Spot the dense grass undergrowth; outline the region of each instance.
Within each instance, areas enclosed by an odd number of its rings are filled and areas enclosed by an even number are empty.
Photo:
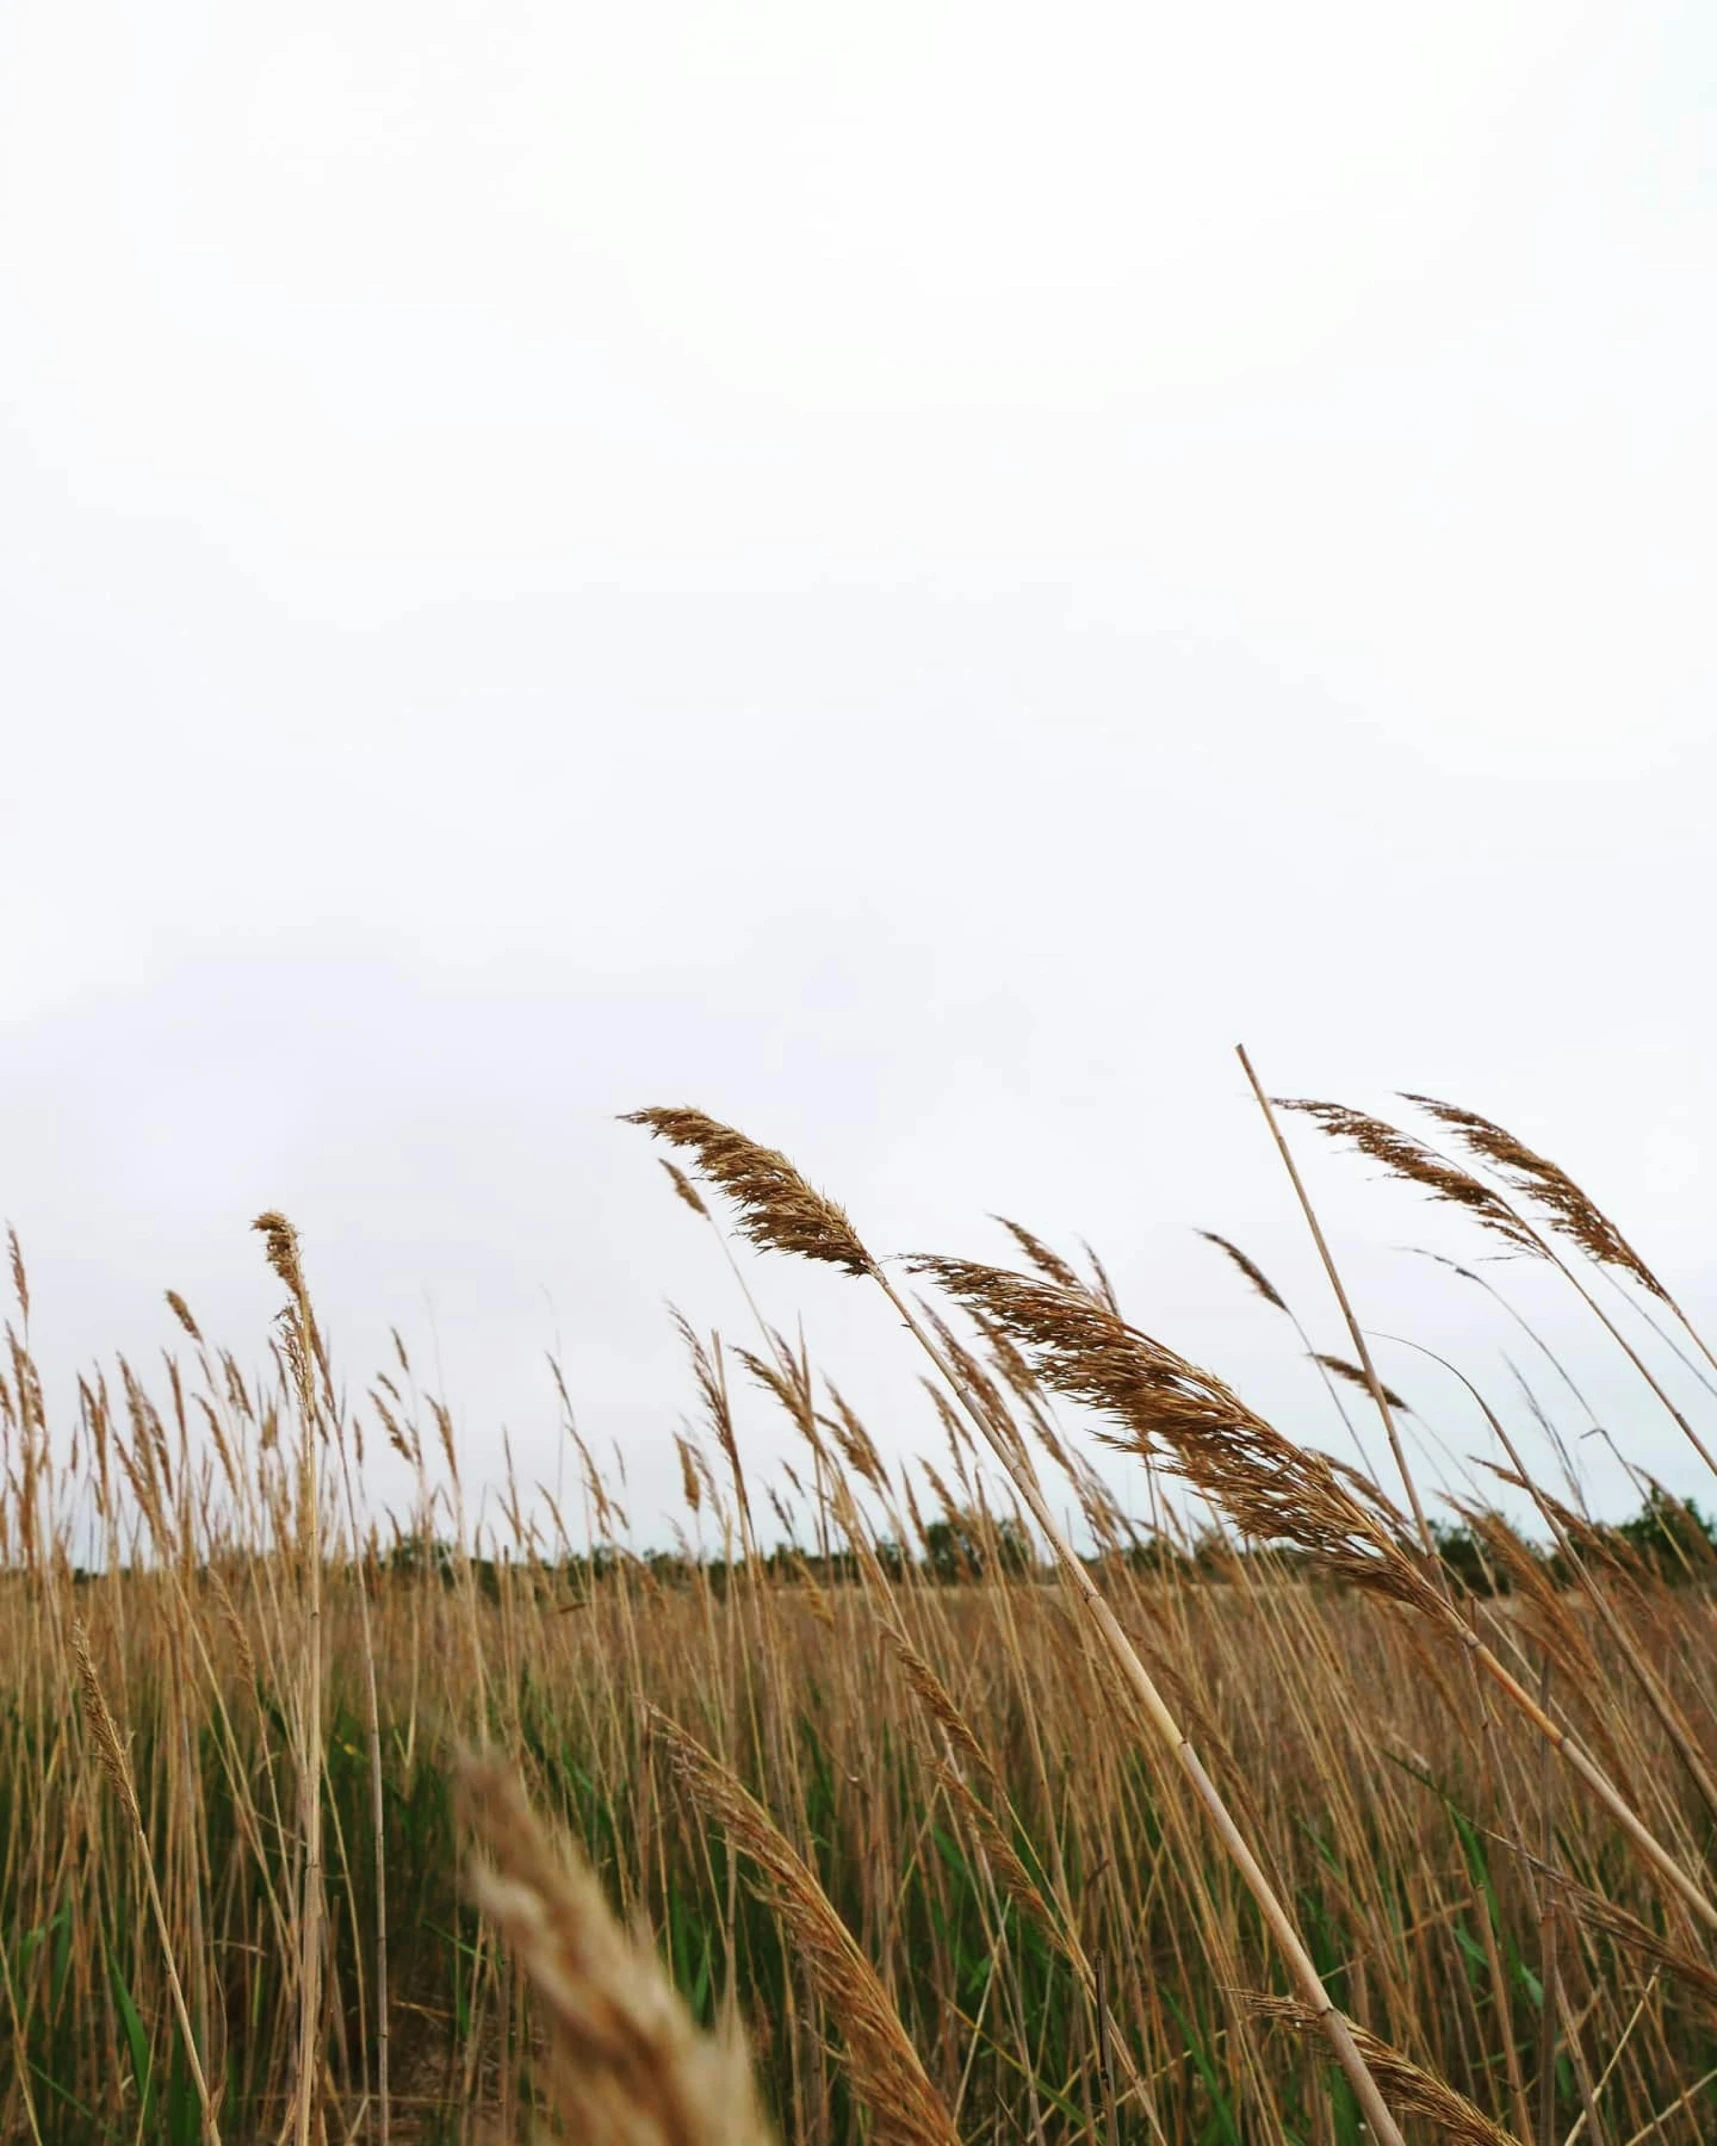
[[[630,1927],[647,1936],[699,2028],[743,2035],[770,2119],[788,2141],[1131,2141],[1354,2146],[1363,2138],[1690,2143],[1717,2135],[1717,1723],[1710,1672],[1717,1566],[1708,1524],[1647,1479],[1633,1520],[1599,1524],[1574,1472],[1538,1485],[1495,1425],[1535,1537],[1471,1500],[1433,1526],[1414,1487],[1329,1463],[1126,1320],[1109,1286],[1019,1231],[1020,1272],[924,1262],[941,1311],[896,1294],[933,1371],[942,1427],[935,1457],[894,1462],[799,1350],[765,1327],[733,1344],[685,1333],[702,1424],[681,1439],[686,1528],[703,1549],[634,1555],[608,1482],[579,1444],[587,1535],[503,1485],[504,1526],[473,1535],[447,1412],[417,1390],[404,1349],[356,1410],[338,1402],[290,1226],[263,1218],[285,1297],[272,1384],[259,1391],[174,1298],[184,1344],[153,1393],[124,1365],[87,1377],[75,1421],[50,1425],[29,1346],[25,1270],[0,1399],[6,1478],[0,1579],[0,2135],[42,2141],[757,2137],[671,2076],[694,2056],[604,1969],[563,1931],[559,1979],[530,1935],[530,1891],[476,1880],[453,1780],[459,1752],[501,1754]],[[1696,1356],[1665,1287],[1552,1165],[1448,1117],[1476,1165],[1320,1105],[1321,1123],[1584,1287],[1608,1267],[1655,1316],[1611,1333],[1638,1356],[1643,1398],[1670,1408],[1639,1338]],[[772,1154],[681,1111],[650,1116],[755,1239],[890,1286],[841,1215]],[[729,1379],[762,1388],[800,1434],[809,1544],[761,1540]],[[417,1513],[383,1538],[363,1503],[364,1438],[386,1437],[416,1475]],[[1078,1442],[1090,1429],[1127,1449],[1157,1524],[1134,1524]],[[1332,1397],[1395,1418],[1355,1328]],[[1054,1526],[1045,1482],[1081,1511],[1077,1549]]]

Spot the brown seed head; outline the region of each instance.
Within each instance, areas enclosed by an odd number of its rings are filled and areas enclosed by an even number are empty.
[[[681,1468],[682,1490],[685,1501],[694,1515],[701,1510],[702,1490],[692,1449],[686,1438],[676,1434],[675,1443]]]
[[[1284,1299],[1258,1266],[1246,1253],[1229,1240],[1214,1232],[1200,1230],[1199,1235],[1222,1250],[1244,1277],[1264,1300],[1275,1308],[1284,1311],[1288,1309]]]
[[[693,1153],[703,1177],[728,1196],[737,1209],[740,1232],[755,1245],[829,1263],[859,1276],[876,1272],[876,1266],[841,1207],[811,1187],[784,1155],[761,1146],[691,1107],[654,1107],[626,1114],[622,1122],[640,1125],[673,1146]]]
[[[1366,2065],[1394,2111],[1424,2118],[1459,2146],[1521,2146],[1519,2141],[1452,2087],[1352,2020],[1347,2023]],[[1245,2007],[1256,2016],[1277,2022],[1307,2036],[1322,2033],[1322,2018],[1296,1999],[1244,1991]]]
[[[618,1924],[592,1870],[567,1844],[553,1844],[532,1814],[512,1769],[470,1758],[458,1769],[462,1813],[477,1838],[477,1852],[468,1872],[473,1897],[517,1957],[539,1999],[557,2068],[556,2113],[572,2135],[594,2146],[766,2146],[772,2135],[759,2110],[746,2056],[737,2036],[701,2035],[652,1951]]]
[[[1493,1168],[1517,1194],[1535,1203],[1548,1217],[1551,1228],[1586,1251],[1597,1262],[1628,1272],[1652,1294],[1667,1303],[1669,1294],[1620,1232],[1560,1167],[1526,1147],[1501,1127],[1474,1112],[1410,1092],[1403,1097],[1451,1130],[1466,1149]]]
[[[996,1214],[993,1218],[1010,1234],[1031,1265],[1044,1277],[1062,1287],[1072,1290],[1083,1290],[1086,1286],[1071,1265],[1037,1236],[1022,1225],[1004,1216]]]
[[[73,1620],[72,1639],[85,1718],[95,1745],[97,1759],[134,1825],[141,1825],[138,1802],[124,1745],[104,1695],[93,1660],[86,1629],[80,1621]]]
[[[866,1481],[879,1491],[886,1491],[886,1478],[881,1458],[865,1425],[831,1381],[825,1381],[835,1413],[832,1418],[826,1415],[819,1419],[831,1430],[848,1464]]]
[[[1370,1393],[1370,1381],[1362,1368],[1343,1358],[1320,1352],[1312,1352],[1313,1359],[1326,1370],[1349,1384]],[[1412,1413],[1410,1406],[1391,1388],[1379,1380],[1379,1390],[1390,1409],[1403,1413]]]
[[[170,1289],[165,1293],[167,1303],[184,1331],[194,1340],[201,1343],[203,1338],[199,1328],[184,1298],[176,1291]]]
[[[1658,1963],[1663,1969],[1701,1996],[1708,2006],[1717,2006],[1717,1972],[1615,1903],[1561,1872],[1557,1874],[1557,1895],[1582,1923],[1605,1933],[1623,1945]]]
[[[884,1625],[885,1633],[919,1702],[938,1725],[963,1765],[983,1782],[988,1792],[1000,1791],[993,1763],[933,1667],[904,1633],[891,1625]]]
[[[1182,1477],[1224,1506],[1242,1532],[1260,1541],[1286,1540],[1310,1552],[1329,1570],[1374,1591],[1431,1609],[1441,1603],[1408,1546],[1401,1517],[1379,1492],[1321,1453],[1295,1446],[1242,1402],[1217,1376],[1193,1365],[1086,1294],[975,1263],[928,1255],[911,1261],[914,1272],[928,1274],[972,1313],[1007,1330],[1043,1383],[1108,1419],[1118,1432],[1106,1441],[1127,1450],[1166,1457]]]
[[[265,1236],[265,1255],[269,1265],[295,1299],[303,1299],[305,1288],[297,1232],[289,1220],[278,1211],[270,1210],[258,1215],[251,1227]]]
[[[660,1165],[667,1175],[677,1197],[700,1218],[709,1219],[709,1211],[701,1196],[684,1172],[673,1162],[663,1158]]]
[[[650,1725],[694,1802],[723,1825],[731,1841],[757,1867],[762,1891],[793,1940],[830,2018],[839,2023],[851,2091],[869,2109],[876,2146],[960,2146],[950,2113],[927,2074],[877,1974],[801,1857],[733,1774],[679,1726],[651,1708]]]
[[[960,1773],[944,1761],[936,1767],[936,1778],[972,1828],[999,1882],[1021,1912],[1065,1954],[1068,1949],[1064,1934],[999,1821]]]
[[[1366,1114],[1329,1102],[1276,1098],[1277,1107],[1309,1116],[1329,1137],[1348,1140],[1390,1174],[1421,1186],[1434,1198],[1456,1206],[1519,1251],[1543,1256],[1543,1249],[1528,1226],[1500,1195],[1411,1135]]]

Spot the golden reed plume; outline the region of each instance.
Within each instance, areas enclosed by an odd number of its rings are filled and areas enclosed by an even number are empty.
[[[715,2036],[700,2032],[651,1949],[616,1921],[593,1870],[567,1842],[554,1842],[532,1813],[512,1767],[470,1756],[458,1768],[460,1807],[477,1845],[468,1873],[472,1897],[516,1957],[539,2000],[551,2056],[554,2112],[583,2146],[773,2146],[737,2027]]]

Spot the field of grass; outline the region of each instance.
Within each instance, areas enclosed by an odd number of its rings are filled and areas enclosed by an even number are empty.
[[[580,1446],[585,1533],[505,1495],[506,1525],[472,1538],[450,1422],[400,1353],[356,1408],[339,1404],[289,1224],[260,1223],[283,1296],[272,1387],[259,1391],[174,1298],[184,1346],[152,1387],[121,1364],[88,1376],[76,1421],[50,1423],[29,1349],[25,1269],[0,1398],[0,2137],[46,2141],[568,2138],[639,2145],[763,2136],[724,2085],[741,2040],[776,2135],[790,2142],[1255,2141],[1695,2142],[1717,2137],[1717,1695],[1711,1670],[1717,1559],[1698,1516],[1655,1493],[1627,1530],[1593,1522],[1573,1478],[1531,1488],[1537,1539],[1478,1509],[1435,1537],[1402,1475],[1375,1483],[1298,1445],[1125,1317],[1104,1279],[1019,1233],[1018,1272],[940,1261],[888,1272],[785,1160],[688,1111],[644,1114],[686,1166],[675,1187],[711,1223],[889,1290],[937,1392],[944,1438],[933,1458],[898,1464],[781,1336],[685,1337],[701,1429],[682,1441],[685,1498],[719,1557],[633,1555],[604,1477]],[[1654,1350],[1706,1363],[1661,1280],[1562,1174],[1483,1121],[1445,1114],[1438,1147],[1320,1105],[1313,1121],[1535,1260],[1556,1261],[1638,1363],[1642,1406],[1669,1408]],[[799,1434],[807,1544],[782,1547],[733,1425],[736,1383],[764,1389]],[[363,1447],[385,1437],[421,1486],[414,1520],[380,1534],[363,1501]],[[1130,1524],[1078,1443],[1094,1432],[1127,1449],[1161,1526]],[[1337,1389],[1397,1435],[1356,1321]],[[504,1761],[557,1832],[552,1865],[524,1835],[504,1774],[469,1755]]]

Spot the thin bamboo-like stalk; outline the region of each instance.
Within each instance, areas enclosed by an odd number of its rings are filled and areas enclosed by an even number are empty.
[[[322,1955],[325,1919],[322,1822],[323,1718],[322,1603],[323,1546],[319,1498],[321,1417],[315,1381],[320,1345],[302,1269],[296,1232],[284,1216],[270,1210],[253,1225],[265,1237],[269,1263],[289,1293],[283,1318],[284,1350],[294,1384],[298,1418],[296,1556],[302,1618],[301,1654],[295,1695],[296,1727],[295,1745],[303,1867],[298,1938],[299,2029],[293,2124],[298,2146],[309,2146],[319,2107],[322,2082]]]
[[[389,2146],[391,2125],[389,2062],[390,2050],[390,2007],[387,1929],[385,1798],[380,1736],[380,1713],[364,1539],[362,1535],[342,1419],[336,1433],[346,1500],[353,1571],[358,1593],[367,1708],[365,1730],[370,1777],[372,1838],[375,1868],[376,2044],[377,2097],[381,2146]]]

